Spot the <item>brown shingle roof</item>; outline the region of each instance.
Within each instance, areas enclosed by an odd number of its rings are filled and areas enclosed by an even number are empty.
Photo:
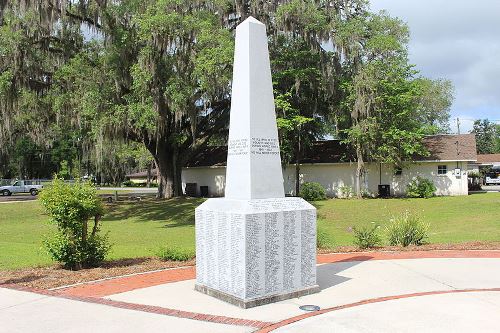
[[[500,162],[500,154],[478,154],[477,157],[477,162],[480,163],[491,163]]]
[[[429,151],[430,155],[419,159],[419,160],[430,161],[434,160],[439,161],[477,161],[476,144],[475,134],[458,134],[456,135],[438,135],[428,136],[424,138],[423,142]]]
[[[435,135],[425,137],[423,142],[429,151],[430,155],[423,157],[416,157],[414,161],[476,161],[478,158],[476,152],[476,142],[474,134],[463,134],[459,135]],[[338,140],[315,141],[311,148],[304,153],[301,163],[331,163],[354,162],[356,161],[355,155],[352,149],[347,145]],[[187,163],[186,167],[198,167],[225,166],[227,157],[227,146],[217,146],[215,147],[207,147],[196,155]],[[139,172],[126,176],[134,178],[146,177],[146,172]],[[152,175],[156,175],[156,170],[152,170]],[[500,154],[493,154],[499,156]]]
[[[423,142],[429,151],[429,156],[415,158],[416,161],[457,161],[476,161],[477,157],[476,150],[476,143],[474,134],[461,134],[459,135],[438,135],[428,136],[424,138]],[[311,148],[304,153],[301,163],[331,163],[352,162],[356,161],[355,155],[352,149],[347,145],[338,140],[326,140],[314,142]],[[189,161],[187,167],[226,166],[227,147],[223,146],[217,147],[209,147],[202,151]]]

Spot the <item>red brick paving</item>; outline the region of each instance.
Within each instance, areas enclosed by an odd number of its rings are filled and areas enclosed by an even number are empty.
[[[190,267],[166,270],[121,277],[96,282],[92,282],[75,286],[57,290],[56,293],[66,295],[86,297],[102,297],[124,292],[163,284],[193,279],[195,278],[195,266]]]

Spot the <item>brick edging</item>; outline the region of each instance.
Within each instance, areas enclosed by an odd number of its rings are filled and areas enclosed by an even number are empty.
[[[229,325],[253,327],[259,329],[272,325],[274,323],[255,320],[222,316],[187,311],[167,308],[156,306],[141,304],[118,301],[96,297],[88,297],[68,295],[61,294],[53,291],[45,290],[39,290],[11,284],[10,284],[0,286],[0,287],[13,290],[35,293],[41,295],[89,303],[105,305],[117,308],[150,313],[175,317],[179,318],[196,320]]]
[[[486,289],[461,289],[455,290],[435,291],[414,293],[380,297],[337,306],[320,310],[318,311],[307,313],[289,318],[276,323],[271,324],[255,332],[256,333],[267,333],[296,322],[312,317],[331,312],[364,305],[389,301],[408,298],[435,295],[457,293],[480,292],[500,292],[500,288],[488,288]]]

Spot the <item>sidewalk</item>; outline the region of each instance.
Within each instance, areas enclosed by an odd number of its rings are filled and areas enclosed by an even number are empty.
[[[21,332],[109,331],[131,332],[165,330],[169,332],[267,332],[273,330],[280,332],[329,332],[333,331],[360,332],[397,332],[402,327],[424,330],[454,330],[459,322],[461,327],[476,327],[483,332],[497,326],[500,310],[500,251],[421,251],[415,252],[376,252],[323,255],[318,256],[318,281],[321,293],[244,310],[194,291],[194,267],[165,270],[90,283],[39,294],[0,288],[0,322],[7,323],[8,332]],[[319,305],[322,310],[318,312],[304,312],[298,307],[305,304]],[[434,317],[442,321],[436,326],[430,322]],[[374,316],[380,320],[374,322]]]

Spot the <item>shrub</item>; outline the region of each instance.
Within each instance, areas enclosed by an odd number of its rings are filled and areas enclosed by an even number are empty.
[[[373,198],[375,197],[373,193],[372,193],[367,189],[363,189],[362,188],[361,193],[362,198]]]
[[[301,187],[300,193],[300,197],[304,198],[305,200],[310,201],[324,200],[327,198],[325,189],[323,187],[320,183],[314,182],[305,182]]]
[[[399,216],[392,218],[387,228],[387,232],[389,244],[393,246],[401,246],[405,247],[411,245],[417,245],[417,246],[425,244],[428,237],[428,233],[429,225],[422,222],[418,216],[413,215],[406,211]]]
[[[480,173],[475,171],[473,171],[468,173],[468,190],[471,191],[475,191],[480,190],[482,189],[481,184],[481,177],[482,177]]]
[[[339,190],[340,190],[339,197],[342,198],[347,199],[351,198],[354,194],[352,187],[348,186],[341,186]]]
[[[352,228],[355,238],[354,243],[361,249],[373,248],[381,245],[382,240],[379,234],[379,230],[380,226],[375,224],[371,226],[367,226],[355,227]]]
[[[123,180],[122,186],[126,187],[130,187],[134,186],[134,183],[130,180],[125,180],[124,182]]]
[[[168,247],[163,247],[158,250],[156,254],[161,260],[168,261],[187,261],[192,259],[196,256],[193,250],[184,250],[176,248]]]
[[[43,242],[53,259],[63,264],[67,268],[76,270],[83,268],[94,267],[100,264],[105,258],[110,249],[109,241],[107,235],[100,235],[100,220],[103,214],[103,204],[95,188],[91,183],[78,181],[71,184],[66,183],[61,179],[56,179],[41,192],[40,201],[50,217],[50,221],[57,226],[57,233]],[[93,220],[93,227],[89,230],[89,219]]]
[[[415,177],[412,181],[407,187],[407,196],[414,198],[429,198],[433,196],[436,189],[434,183],[430,180],[420,177]]]

